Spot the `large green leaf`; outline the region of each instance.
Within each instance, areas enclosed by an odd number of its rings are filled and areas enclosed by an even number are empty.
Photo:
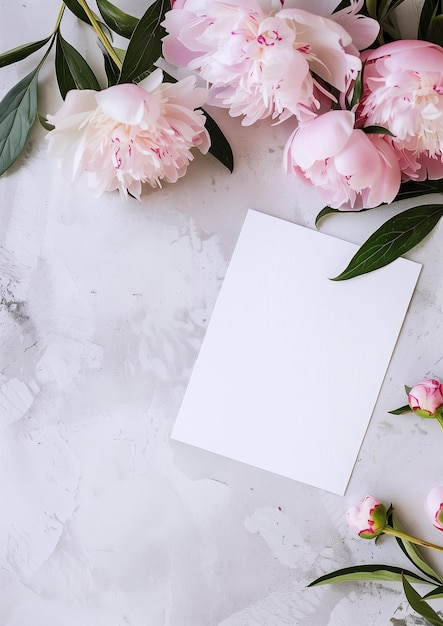
[[[4,173],[14,162],[22,151],[26,143],[27,138],[37,116],[38,76],[41,64],[31,72],[9,91],[0,103],[0,175]]]
[[[124,12],[107,0],[96,0],[99,11],[103,19],[110,29],[117,33],[119,36],[130,39],[139,20],[135,17]]]
[[[433,584],[429,581],[419,575],[404,569],[392,566],[375,565],[366,565],[356,566],[340,569],[320,577],[315,580],[308,585],[309,587],[340,582],[361,581],[375,581],[373,580],[383,581],[398,582],[402,580],[403,573],[409,580],[424,584]]]
[[[205,126],[211,138],[211,145],[209,152],[214,156],[226,167],[232,172],[234,167],[233,153],[229,143],[217,124],[209,114],[205,111],[203,112],[206,118]]]
[[[346,280],[378,269],[390,263],[417,245],[435,226],[443,213],[443,204],[432,204],[411,208],[393,217],[386,222],[366,240],[353,257],[344,271],[332,280]]]
[[[396,540],[402,550],[411,562],[423,573],[440,585],[443,584],[443,580],[439,575],[427,562],[422,555],[417,545],[406,540],[396,537]],[[388,519],[388,523],[396,530],[401,532],[405,532],[394,511],[392,510]]]
[[[406,576],[402,576],[403,586],[406,598],[413,609],[427,620],[434,626],[443,626],[443,621],[427,602],[419,595],[406,579]]]
[[[43,47],[51,38],[49,35],[47,38],[37,41],[25,44],[12,49],[0,54],[0,68],[19,61],[22,60]]]
[[[129,42],[118,83],[138,82],[153,70],[155,62],[161,57],[162,39],[165,33],[164,28],[160,25],[164,18],[165,13],[170,9],[170,0],[157,0],[148,9],[140,19]]]
[[[61,95],[64,99],[67,92],[71,89],[88,89],[99,90],[100,88],[98,81],[94,73],[86,61],[76,49],[72,46],[58,33],[56,45],[56,60],[55,62],[57,79]]]

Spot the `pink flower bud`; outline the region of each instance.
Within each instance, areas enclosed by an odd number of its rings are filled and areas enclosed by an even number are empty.
[[[434,379],[425,379],[413,387],[408,394],[408,402],[410,407],[413,412],[422,417],[434,417],[437,411],[443,407],[443,385],[438,381]]]
[[[361,504],[351,507],[346,514],[347,520],[350,526],[357,532],[360,537],[368,539],[373,539],[382,533],[387,521],[387,514],[385,506],[374,497],[367,495]]]
[[[443,486],[439,486],[432,489],[429,493],[426,500],[425,506],[434,526],[438,529],[443,531]]]

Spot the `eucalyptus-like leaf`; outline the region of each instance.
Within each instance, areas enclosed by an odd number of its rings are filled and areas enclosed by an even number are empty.
[[[443,584],[443,580],[435,570],[429,564],[422,555],[417,545],[407,540],[396,537],[396,540],[402,550],[411,562],[423,573],[440,585]],[[401,532],[405,532],[396,515],[393,509],[387,522],[395,529]]]
[[[37,68],[31,72],[9,91],[0,103],[0,175],[4,173],[14,162],[23,150],[29,134],[37,115],[38,83],[38,75],[41,63]]]
[[[399,567],[384,565],[377,565],[366,565],[356,566],[340,569],[320,577],[309,584],[308,587],[341,582],[364,581],[372,581],[376,580],[380,581],[401,582],[403,573],[409,580],[419,583],[426,584],[432,584],[430,581],[412,572]]]
[[[409,405],[405,405],[399,408],[388,412],[390,414],[396,415],[400,415],[411,412],[411,409]]]
[[[36,51],[42,48],[51,38],[52,35],[44,39],[19,46],[0,54],[0,68],[4,67],[8,65],[22,60],[26,58]]]
[[[100,86],[94,73],[82,55],[58,33],[56,45],[56,58],[55,62],[57,79],[61,95],[64,100],[66,93],[71,89],[86,89],[99,90]]]
[[[423,595],[423,599],[438,599],[443,598],[443,586],[439,586],[424,596]]]
[[[418,244],[435,227],[443,213],[443,204],[423,205],[409,209],[393,217],[386,222],[366,240],[353,257],[344,271],[332,280],[346,280],[378,269],[392,262]]]
[[[154,65],[161,55],[162,47],[162,39],[165,34],[165,30],[161,25],[165,14],[171,7],[170,0],[156,0],[147,10],[140,19],[129,42],[118,83],[138,82],[154,69]]]
[[[99,11],[103,19],[109,28],[119,35],[125,38],[130,39],[139,20],[135,17],[124,12],[108,0],[96,0]]]
[[[409,394],[411,390],[413,388],[406,385],[404,385],[404,388],[407,395],[409,395]]]
[[[408,581],[405,576],[402,576],[402,582],[406,598],[412,608],[420,615],[430,622],[434,626],[443,626],[443,621],[437,613],[432,608],[417,592]]]
[[[424,1],[420,15],[418,27],[418,39],[427,40],[428,36],[428,30],[432,20],[438,13],[440,2],[440,0],[424,0]]]
[[[315,225],[318,229],[319,222],[328,215],[341,212],[337,209],[326,206],[319,212],[315,219]]]
[[[233,154],[229,143],[219,127],[212,117],[207,112],[203,110],[203,112],[206,118],[205,126],[211,138],[211,144],[209,152],[216,158],[232,173],[234,166]]]

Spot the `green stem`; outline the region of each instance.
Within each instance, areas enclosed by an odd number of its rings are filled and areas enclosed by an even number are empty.
[[[437,420],[441,427],[443,427],[443,418],[441,410],[438,410],[435,415],[435,419]]]
[[[60,26],[61,20],[65,10],[66,6],[63,2],[62,4],[57,17],[56,23],[53,30],[53,34],[54,36],[57,32]]]
[[[78,0],[78,2],[85,12],[89,19],[94,30],[108,53],[120,71],[122,67],[122,63],[109,40],[106,36],[96,19],[93,12],[90,9],[86,1],[84,0]]]
[[[436,550],[436,551],[443,552],[443,547],[437,545],[411,536],[406,533],[394,529],[386,524],[382,532],[399,538],[410,542],[420,546]]]

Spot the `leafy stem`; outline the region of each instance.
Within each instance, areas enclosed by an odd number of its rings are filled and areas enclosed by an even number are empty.
[[[91,23],[93,28],[110,57],[118,68],[120,71],[122,67],[122,63],[120,59],[112,45],[100,26],[93,13],[87,4],[86,0],[78,0],[79,5],[82,7]]]
[[[388,525],[383,528],[383,533],[387,534],[392,535],[400,539],[405,540],[420,546],[436,550],[436,551],[443,552],[443,547],[437,545],[418,538],[413,537],[406,533],[399,530],[395,529]]]
[[[57,18],[53,31],[52,35],[56,35],[57,31],[58,32],[63,15],[66,7],[65,3],[62,3]]]

